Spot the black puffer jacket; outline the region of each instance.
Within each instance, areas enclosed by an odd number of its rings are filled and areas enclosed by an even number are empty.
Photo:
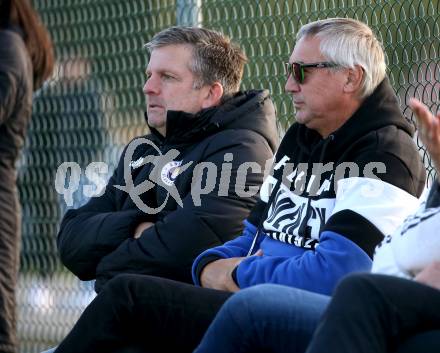
[[[96,279],[95,288],[98,292],[105,282],[119,273],[133,273],[154,275],[183,281],[191,282],[191,265],[194,258],[206,249],[223,243],[238,235],[242,229],[242,222],[256,202],[256,195],[245,197],[237,189],[258,188],[262,182],[266,161],[272,157],[277,144],[277,135],[274,108],[267,91],[250,91],[238,94],[220,106],[207,109],[194,116],[183,112],[169,112],[167,119],[167,137],[163,138],[155,131],[142,139],[135,139],[131,143],[141,143],[134,151],[132,158],[124,159],[133,145],[126,147],[118,165],[102,196],[92,199],[84,206],[76,210],[69,210],[64,217],[58,237],[58,246],[63,263],[82,280]],[[135,186],[146,180],[151,180],[154,186],[140,196],[141,206],[160,209],[158,213],[141,211],[126,191],[114,186],[125,185],[124,168],[130,168],[132,181]],[[135,228],[142,221],[155,222],[154,226],[144,231],[139,239],[132,238]],[[260,166],[259,171],[247,169],[245,165],[239,168],[244,162],[253,162]],[[174,149],[180,153],[171,161],[164,157]],[[202,183],[201,162],[212,171],[205,170]],[[162,159],[154,161],[148,157],[162,155]],[[212,191],[204,194],[197,191],[204,188]],[[178,197],[170,192],[174,186],[178,193]],[[211,173],[207,186],[206,175]],[[228,166],[232,168],[228,179]],[[183,170],[180,174],[176,173],[179,167]],[[189,162],[189,169],[183,168]],[[230,180],[229,186],[224,180]]]

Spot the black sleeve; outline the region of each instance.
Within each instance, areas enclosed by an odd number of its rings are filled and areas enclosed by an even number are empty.
[[[350,210],[345,210],[332,215],[321,231],[332,231],[345,237],[353,242],[366,252],[372,260],[376,246],[382,241],[384,234],[373,224],[361,215]]]
[[[95,278],[96,272],[96,267],[103,257],[115,250],[123,241],[133,236],[135,228],[141,221],[148,220],[148,216],[138,209],[118,210],[117,201],[119,191],[114,186],[123,170],[123,157],[121,157],[118,167],[109,181],[103,194],[99,197],[91,198],[87,204],[77,209],[67,211],[62,220],[57,238],[57,245],[62,263],[71,271],[82,280],[90,280]]]
[[[248,215],[251,208],[255,205],[257,196],[241,198],[236,192],[238,169],[242,163],[252,161],[256,162],[263,168],[267,159],[272,158],[272,152],[262,137],[255,141],[255,137],[250,138],[241,136],[231,130],[230,135],[224,136],[221,140],[213,139],[205,154],[203,162],[213,162],[217,167],[217,182],[219,179],[224,153],[233,153],[231,177],[226,196],[218,196],[218,181],[213,191],[206,195],[202,195],[200,207],[195,205],[191,193],[183,198],[183,207],[179,207],[145,231],[139,239],[127,239],[113,252],[102,260],[97,269],[97,282],[94,288],[98,291],[106,281],[119,273],[139,273],[165,277],[191,283],[191,265],[196,256],[208,248],[220,245],[240,234],[243,226],[242,222]],[[263,170],[259,173],[248,173],[245,182],[242,186],[247,190],[250,186],[258,188],[262,184]]]

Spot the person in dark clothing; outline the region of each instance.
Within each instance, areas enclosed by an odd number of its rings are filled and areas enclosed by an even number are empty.
[[[328,306],[318,327],[307,351],[309,353],[335,352],[386,353],[435,353],[440,351],[440,314],[438,309],[440,305],[440,290],[429,285],[401,278],[376,274],[351,275],[343,280],[335,292],[335,296]],[[437,286],[440,278],[440,266],[438,262],[428,269],[435,272]]]
[[[220,306],[234,291],[263,283],[282,284],[319,294],[330,294],[340,278],[351,272],[370,270],[374,248],[388,232],[393,231],[413,209],[424,186],[425,171],[412,138],[413,130],[400,112],[396,97],[385,75],[385,60],[381,46],[369,27],[352,19],[328,19],[303,26],[297,36],[297,42],[287,65],[286,91],[292,95],[297,121],[286,133],[277,152],[272,175],[268,176],[260,193],[260,199],[245,222],[246,226],[241,236],[220,246],[204,251],[193,263],[193,280],[199,287],[146,276],[122,276],[114,279],[92,303],[59,347],[56,353],[101,351],[120,352],[122,346],[141,352],[168,351],[190,352],[194,349]]]
[[[184,282],[191,282],[191,265],[197,255],[208,248],[220,245],[241,233],[242,222],[256,202],[256,194],[262,182],[266,161],[271,159],[277,144],[277,135],[274,106],[267,91],[262,90],[238,91],[246,58],[243,52],[224,35],[207,29],[184,27],[173,27],[158,33],[147,46],[152,54],[146,71],[147,79],[143,90],[147,100],[146,118],[152,134],[134,139],[123,151],[119,164],[101,196],[93,198],[84,206],[67,212],[62,220],[57,240],[58,248],[63,264],[82,280],[96,279],[95,288],[98,293],[108,280],[122,273],[155,275]]]
[[[50,75],[54,65],[54,57],[52,45],[48,32],[43,26],[38,15],[28,0],[0,0],[0,182],[0,266],[1,270],[0,281],[0,352],[16,352],[17,347],[16,332],[16,313],[15,290],[19,264],[20,224],[21,220],[16,181],[17,172],[15,165],[23,145],[31,115],[33,91],[37,90]]]
[[[432,353],[440,351],[440,242],[438,231],[440,224],[440,182],[437,175],[428,198],[421,205],[418,211],[403,224],[401,232],[384,241],[378,252],[382,261],[389,263],[384,268],[385,272],[394,276],[373,274],[354,275],[344,279],[338,287],[317,329],[307,352],[311,353],[330,352],[342,352],[412,353],[423,352]],[[440,171],[440,112],[434,117],[425,106],[415,99],[409,102],[419,120],[419,136],[430,154],[438,174]]]

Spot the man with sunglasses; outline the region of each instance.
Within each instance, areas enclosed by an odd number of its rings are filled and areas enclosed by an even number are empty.
[[[385,235],[392,232],[417,205],[417,199],[424,187],[425,171],[412,138],[413,129],[401,114],[396,97],[385,74],[386,67],[382,47],[370,28],[361,22],[349,19],[328,19],[303,26],[297,34],[297,42],[287,65],[286,91],[291,94],[296,113],[296,121],[287,132],[278,150],[272,174],[267,177],[260,192],[260,200],[246,220],[244,234],[222,245],[203,252],[193,263],[193,279],[197,286],[146,276],[123,275],[110,281],[85,312],[57,352],[90,352],[95,351],[120,352],[120,347],[129,347],[136,352],[176,351],[192,352],[220,307],[234,291],[263,283],[281,284],[329,296],[340,278],[353,271],[369,271],[374,248]],[[221,339],[217,350],[223,349]],[[93,337],[86,333],[93,330]]]

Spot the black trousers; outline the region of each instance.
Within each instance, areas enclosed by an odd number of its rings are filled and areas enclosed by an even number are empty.
[[[121,275],[108,282],[104,288],[86,309],[69,334],[57,349],[55,353],[83,353],[87,352],[100,353],[122,352],[129,353],[192,352],[197,345],[221,306],[232,293],[202,288],[191,285],[157,277],[137,275]]]
[[[337,288],[334,296],[328,307],[309,347],[307,353],[327,352],[350,353],[354,352],[361,353],[400,352],[398,353],[421,352],[427,353],[434,352],[440,352],[440,291],[413,281],[382,275],[363,274],[350,276],[343,280]]]

